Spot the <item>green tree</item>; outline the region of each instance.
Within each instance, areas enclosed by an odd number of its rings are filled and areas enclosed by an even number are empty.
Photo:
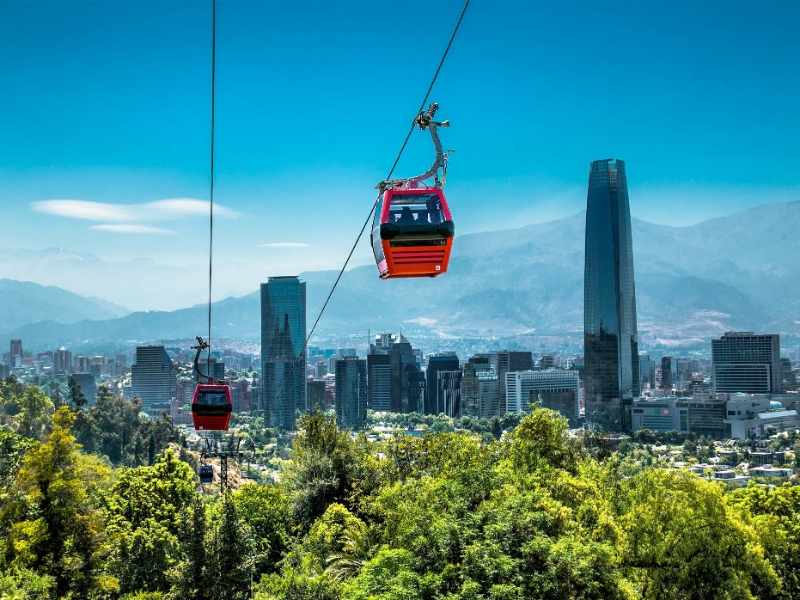
[[[727,507],[721,486],[704,480],[686,471],[646,470],[623,482],[620,520],[626,542],[621,551],[624,573],[634,582],[643,599],[724,598],[750,598],[754,596],[763,599],[777,597],[778,580],[772,567],[759,552],[749,551],[758,547],[756,532]]]
[[[219,526],[213,533],[211,546],[210,559],[206,565],[206,580],[209,600],[244,600],[250,596],[250,587],[253,575],[252,549],[249,537],[249,529],[241,522],[236,506],[228,491],[222,498],[222,516]]]
[[[205,579],[207,566],[210,562],[207,553],[207,529],[205,503],[201,496],[195,495],[190,508],[184,515],[182,521],[182,538],[184,559],[177,569],[176,580],[171,593],[175,600],[207,600],[209,596]]]
[[[129,469],[122,471],[106,499],[108,514],[113,519],[122,519],[134,530],[140,527],[149,519],[153,519],[166,527],[171,534],[177,535],[180,528],[180,517],[191,504],[195,495],[194,486],[194,473],[187,464],[175,458],[173,450],[167,450],[159,457],[154,466]]]
[[[334,579],[342,580],[351,578],[357,575],[365,564],[371,560],[378,550],[380,544],[377,529],[371,528],[361,520],[347,528],[340,537],[340,549],[333,551],[326,559],[326,571]]]
[[[108,478],[108,469],[80,454],[79,447],[69,429],[75,417],[63,406],[53,417],[53,430],[43,444],[27,457],[12,488],[15,500],[5,507],[1,519],[8,528],[3,544],[3,554],[7,565],[19,569],[36,569],[39,574],[53,577],[56,595],[60,599],[70,593],[77,597],[86,597],[95,586],[98,569],[97,553],[101,525],[94,501],[98,490]]]
[[[358,462],[354,446],[348,433],[337,429],[334,416],[328,417],[318,411],[301,417],[293,452],[284,479],[294,520],[306,528],[334,502],[346,502],[352,488],[353,481],[357,476]]]
[[[68,397],[72,407],[76,410],[82,410],[87,403],[87,399],[80,386],[73,377],[70,377],[68,381]]]
[[[233,500],[239,513],[252,533],[255,549],[256,561],[254,567],[256,580],[263,574],[274,572],[290,541],[290,515],[289,500],[282,490],[273,486],[248,484],[233,493]]]
[[[44,433],[49,423],[54,407],[51,401],[42,391],[38,386],[28,386],[21,395],[18,396],[16,401],[19,407],[18,424],[19,422],[19,431],[23,436],[39,439]]]

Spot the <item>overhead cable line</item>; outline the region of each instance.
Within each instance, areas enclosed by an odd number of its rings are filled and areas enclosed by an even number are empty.
[[[291,368],[278,393],[273,397],[271,410],[274,410],[277,399],[283,392],[285,387],[295,370],[298,361],[305,350],[348,264],[366,228],[369,223],[383,192],[379,192],[361,229],[314,323],[294,361]],[[457,22],[416,115],[422,113],[448,54],[467,10],[472,0],[466,0]],[[398,163],[417,124],[416,117],[413,121],[388,174],[384,181],[390,180]],[[209,321],[210,319],[210,307],[209,309]]]
[[[212,284],[213,254],[213,219],[215,151],[214,145],[215,137],[215,44],[216,22],[216,0],[212,0],[212,36],[211,69],[211,120],[210,143],[210,177],[209,232],[208,309],[208,336],[207,371],[210,375],[211,350],[212,310]]]

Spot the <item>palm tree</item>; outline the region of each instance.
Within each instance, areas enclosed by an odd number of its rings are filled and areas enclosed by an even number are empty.
[[[378,534],[376,528],[371,528],[363,522],[359,521],[358,525],[349,529],[340,537],[341,549],[331,554],[326,560],[326,571],[333,579],[344,580],[356,576],[365,563],[373,557],[379,546]]]

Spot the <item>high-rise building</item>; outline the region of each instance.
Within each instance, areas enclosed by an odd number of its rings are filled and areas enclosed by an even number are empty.
[[[782,393],[798,391],[797,373],[793,369],[791,360],[788,358],[781,358],[782,386]]]
[[[76,355],[74,358],[74,373],[89,373],[89,357],[82,355]]]
[[[22,340],[18,339],[12,339],[10,342],[10,356],[13,365],[13,360],[15,356],[23,357]]]
[[[53,360],[53,367],[55,375],[63,375],[71,373],[73,369],[72,364],[73,366],[72,353],[63,346],[54,353]]]
[[[370,347],[370,355],[384,354],[389,356],[390,374],[389,390],[390,394],[390,411],[405,413],[424,410],[425,392],[425,378],[420,369],[416,352],[406,338],[400,334],[383,333],[376,336],[374,342]],[[380,410],[374,406],[372,410]]]
[[[656,388],[655,377],[655,363],[646,352],[639,352],[639,365],[640,381],[639,394],[647,387],[652,390]]]
[[[661,389],[671,390],[673,386],[673,381],[672,358],[669,356],[663,356],[661,360],[661,378],[660,385]]]
[[[192,402],[195,390],[197,386],[197,382],[192,379],[181,378],[176,381],[176,401],[178,402],[178,406],[182,406],[193,403]]]
[[[310,410],[318,409],[324,411],[327,407],[326,386],[326,382],[321,380],[312,380],[307,382],[307,390]]]
[[[371,410],[378,412],[387,412],[391,411],[391,357],[387,354],[377,354],[371,353],[367,356],[368,376],[368,405]]]
[[[93,406],[96,402],[97,390],[95,376],[89,373],[76,373],[70,377],[80,388],[80,390],[86,398],[86,408]]]
[[[365,423],[367,400],[367,361],[356,356],[345,356],[336,362],[335,368],[336,386],[335,384],[337,422],[341,428],[361,429]]]
[[[771,393],[782,393],[782,370],[780,360],[780,336],[776,334],[756,334],[752,332],[727,332],[721,338],[712,340],[713,386],[714,392]]]
[[[440,370],[437,373],[436,385],[437,391],[436,395],[439,412],[434,414],[444,414],[455,419],[461,416],[461,394],[462,372],[460,369],[450,371]]]
[[[591,162],[587,199],[585,253],[584,296],[585,410],[587,424],[599,426],[610,432],[630,429],[629,408],[638,385],[638,344],[631,221],[625,167],[622,160],[607,159]]]
[[[520,413],[529,412],[531,403],[539,403],[542,407],[551,409],[560,413],[569,420],[571,425],[576,426],[579,418],[580,404],[580,384],[578,372],[574,370],[548,369],[533,371],[512,372],[506,373],[506,382],[508,406],[508,412]]]
[[[308,411],[306,383],[306,353],[303,348],[306,335],[306,284],[294,276],[282,277],[270,277],[267,283],[261,285],[261,328],[262,400],[266,418],[271,425],[290,429],[295,427],[296,411]]]
[[[496,374],[490,367],[488,358],[478,357],[472,357],[464,366],[461,381],[461,416],[468,416],[478,418],[490,418],[494,416],[500,416],[499,403],[499,387]],[[493,380],[493,396],[488,391],[491,384]]]
[[[163,346],[159,345],[137,346],[135,361],[131,368],[131,393],[139,397],[146,411],[160,409],[168,410],[170,401],[177,396],[177,370]]]
[[[436,415],[447,412],[445,408],[444,390],[439,385],[438,373],[441,371],[451,372],[460,370],[460,364],[457,355],[453,352],[444,352],[446,353],[433,354],[429,355],[426,373],[426,383],[425,404],[424,413]]]
[[[531,352],[521,351],[502,351],[497,353],[496,361],[497,367],[496,371],[499,382],[499,398],[501,415],[507,412],[514,412],[507,407],[506,391],[504,383],[506,373],[517,371],[527,371],[533,369],[533,360]]]
[[[229,382],[232,406],[232,412],[236,413],[247,412],[251,411],[251,388],[247,379]]]

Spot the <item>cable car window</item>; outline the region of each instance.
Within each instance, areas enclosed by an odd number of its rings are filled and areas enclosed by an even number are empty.
[[[214,392],[210,393],[200,393],[197,400],[197,405],[210,406],[223,406],[227,405],[227,395],[223,392]]]
[[[373,221],[372,228],[375,229],[380,227],[380,223],[382,211],[383,201],[383,194],[378,201],[377,206],[376,204],[375,211]]]
[[[445,220],[439,196],[435,194],[394,194],[391,199],[390,213],[388,222],[399,225],[430,224],[437,225]]]

